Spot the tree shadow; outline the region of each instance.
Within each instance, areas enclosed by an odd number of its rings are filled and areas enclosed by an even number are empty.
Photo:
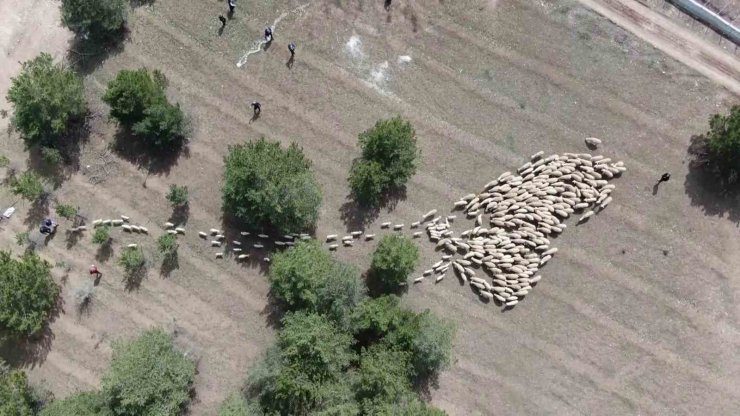
[[[35,200],[31,205],[28,211],[24,222],[28,227],[33,227],[36,231],[44,219],[48,218],[50,210],[50,193],[45,193]]]
[[[101,244],[96,252],[95,258],[97,262],[103,263],[107,262],[114,254],[111,241],[105,244]]]
[[[156,1],[154,0],[130,0],[130,4],[132,8],[135,8],[143,6],[147,6],[151,5]]]
[[[94,39],[89,37],[77,36],[70,40],[67,55],[67,60],[75,71],[83,75],[88,75],[99,67],[110,57],[118,54],[123,51],[125,42],[129,39],[129,30],[125,27],[105,39]]]
[[[82,232],[74,232],[70,230],[65,230],[65,237],[66,249],[70,249],[78,243],[82,236]]]
[[[139,268],[133,271],[129,272],[125,272],[123,280],[125,290],[131,292],[139,289],[144,278],[146,277],[148,269],[146,265],[144,265]]]
[[[266,322],[266,326],[273,329],[279,329],[281,326],[282,320],[285,315],[281,302],[275,297],[271,290],[268,294],[268,301],[267,303],[260,313],[260,315],[264,317]]]
[[[44,159],[41,146],[33,146],[28,149],[28,155],[27,164],[29,168],[43,177],[52,183],[55,190],[57,188],[73,174],[79,171],[80,165],[81,144],[89,142],[90,129],[88,121],[93,115],[88,111],[84,116],[79,119],[72,122],[64,136],[56,142],[55,149],[59,152],[62,158],[61,163],[55,164],[50,164]]]
[[[164,149],[158,149],[148,145],[142,138],[138,137],[124,127],[120,126],[114,137],[114,141],[111,146],[112,150],[119,156],[152,174],[169,174],[172,167],[176,165],[178,160],[181,155],[188,159],[190,155],[188,147],[185,142],[176,147],[171,147]]]
[[[168,221],[174,224],[179,225],[183,225],[187,223],[189,217],[190,209],[188,202],[187,204],[180,205],[174,208],[172,213]]]
[[[174,270],[179,269],[179,256],[177,252],[167,255],[165,255],[162,261],[160,268],[160,276],[165,277],[165,278],[169,277]]]
[[[369,207],[362,204],[357,200],[353,194],[349,194],[346,198],[346,202],[340,207],[340,218],[343,221],[348,232],[358,230],[364,231],[365,227],[377,219],[382,209],[386,209],[388,213],[392,212],[400,201],[406,200],[406,186],[389,191],[385,194],[379,204]]]
[[[375,298],[383,295],[392,294],[396,295],[400,297],[407,293],[409,284],[407,279],[407,283],[404,285],[400,285],[396,287],[390,287],[383,283],[377,274],[370,269],[361,275],[366,283],[368,296]]]
[[[707,139],[703,136],[693,136],[687,153],[690,159],[688,173],[684,182],[685,191],[691,201],[691,205],[700,207],[705,215],[726,218],[737,225],[740,221],[740,181],[730,182],[726,180],[728,176],[726,169],[712,161],[708,153],[706,146]]]
[[[31,336],[25,337],[21,336],[4,334],[0,333],[0,355],[10,366],[18,368],[33,368],[44,363],[53,343],[55,336],[50,326],[60,314],[64,313],[64,301],[62,295],[58,296],[55,304],[51,310],[49,316],[41,330]]]

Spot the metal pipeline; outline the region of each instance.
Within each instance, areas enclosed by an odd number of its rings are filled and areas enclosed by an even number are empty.
[[[740,46],[740,30],[729,22],[711,10],[693,0],[666,0],[695,19],[700,21],[706,24],[716,32],[736,44]]]

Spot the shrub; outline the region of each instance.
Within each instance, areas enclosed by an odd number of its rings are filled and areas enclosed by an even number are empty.
[[[714,114],[710,120],[710,131],[706,134],[707,142],[707,149],[712,160],[717,166],[722,174],[731,182],[736,181],[740,171],[740,105],[736,105],[731,108],[729,115]]]
[[[164,234],[158,238],[158,248],[161,253],[166,256],[170,256],[176,253],[178,248],[177,239],[175,235],[169,234]]]
[[[69,220],[73,219],[78,213],[78,208],[71,205],[64,204],[60,204],[56,206],[55,211],[58,216],[65,218]]]
[[[381,415],[406,416],[446,416],[447,413],[439,409],[427,405],[416,398],[411,396],[406,396],[397,402],[387,403],[375,403],[366,414]]]
[[[0,155],[0,168],[4,168],[8,166],[10,164],[10,160],[5,156],[4,155]]]
[[[155,329],[146,332],[132,341],[114,344],[111,365],[102,378],[102,394],[113,413],[118,416],[174,416],[179,414],[190,401],[190,394],[195,373],[195,364],[174,348],[172,338],[159,329]]]
[[[80,312],[86,309],[92,301],[94,293],[94,287],[91,282],[87,282],[73,289],[72,293],[75,305]]]
[[[352,312],[351,321],[351,330],[355,338],[361,346],[368,346],[380,340],[388,334],[401,326],[404,322],[408,322],[413,315],[413,312],[401,309],[399,305],[400,299],[394,295],[386,295],[376,298],[369,298],[364,301]]]
[[[75,73],[59,64],[54,64],[51,55],[43,53],[32,60],[23,63],[23,68],[20,74],[12,80],[7,96],[7,100],[12,103],[14,110],[12,124],[21,134],[27,145],[41,145],[55,148],[60,146],[58,141],[63,138],[72,122],[82,118],[87,109],[84,97],[82,81]]]
[[[41,147],[41,155],[44,162],[49,165],[55,167],[62,165],[64,160],[60,151],[54,148],[50,147]]]
[[[397,290],[400,284],[405,283],[409,274],[413,271],[416,266],[418,259],[418,248],[412,241],[400,235],[395,234],[384,236],[380,241],[373,255],[370,268],[370,274],[385,290],[390,291]]]
[[[131,275],[135,274],[140,271],[144,268],[146,262],[144,257],[143,252],[140,247],[128,247],[123,250],[118,262],[119,264],[124,270],[127,275]]]
[[[106,40],[112,35],[121,31],[126,23],[128,9],[126,0],[63,0],[61,8],[62,20],[62,24],[78,35],[85,37],[89,35],[98,40]]]
[[[450,322],[444,321],[427,311],[418,316],[417,332],[412,342],[411,349],[412,355],[411,363],[414,369],[414,376],[420,378],[425,378],[431,376],[448,367],[451,360],[452,344],[455,332],[454,327]]]
[[[16,242],[18,246],[24,246],[30,242],[29,233],[27,232],[18,232],[20,233],[16,233],[15,238],[16,236]]]
[[[220,405],[218,412],[218,416],[252,416],[261,415],[262,413],[259,409],[255,409],[255,404],[247,402],[240,394],[232,394]]]
[[[37,174],[30,172],[24,172],[24,173],[11,179],[11,192],[16,195],[20,196],[30,201],[37,201],[45,192],[41,179]]]
[[[170,202],[173,207],[177,207],[187,205],[189,196],[187,186],[180,186],[173,184],[171,184],[168,192],[165,198]]]
[[[349,178],[350,188],[357,201],[364,206],[374,206],[381,202],[383,195],[386,190],[389,179],[382,167],[378,162],[359,159],[354,162],[351,169]]]
[[[411,382],[408,376],[409,370],[409,352],[389,349],[382,345],[376,345],[363,351],[361,355],[358,384],[356,388],[357,396],[365,409],[371,408],[380,403],[394,403],[408,397],[413,397]],[[373,414],[366,410],[365,414]]]
[[[92,238],[93,243],[103,246],[109,245],[111,241],[110,232],[110,226],[99,226],[95,228],[95,231]]]
[[[104,399],[100,393],[96,392],[79,392],[71,395],[63,399],[54,401],[45,406],[38,415],[40,416],[113,416],[113,414],[107,407]]]
[[[35,401],[33,393],[28,383],[27,378],[24,372],[17,370],[12,371],[0,371],[0,415],[15,416],[30,416],[34,415],[33,409]]]
[[[17,260],[12,258],[10,252],[0,251],[0,327],[19,335],[31,335],[39,331],[49,316],[56,302],[59,291],[58,287],[51,277],[51,265],[32,253],[26,253]]]
[[[354,163],[350,173],[350,186],[355,196],[359,202],[367,205],[374,204],[380,201],[383,193],[396,189],[401,189],[416,170],[416,158],[420,152],[417,148],[414,129],[408,121],[404,121],[399,117],[386,120],[379,120],[374,127],[358,135],[361,149],[361,160]]]
[[[232,147],[225,159],[225,166],[223,192],[223,209],[245,225],[255,227],[273,227],[282,233],[298,232],[303,231],[313,226],[317,220],[321,199],[319,186],[310,169],[310,163],[305,157],[302,150],[294,144],[284,150],[278,142],[269,142],[263,139]]]

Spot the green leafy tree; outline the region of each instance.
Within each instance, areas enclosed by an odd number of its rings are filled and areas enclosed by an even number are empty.
[[[176,254],[178,247],[179,247],[176,236],[171,234],[164,234],[158,238],[158,248],[160,253],[166,256],[170,256]]]
[[[17,260],[11,257],[11,252],[0,251],[0,327],[19,335],[31,335],[39,331],[48,318],[56,302],[59,290],[50,273],[51,265],[32,253],[26,253]]]
[[[33,416],[34,412],[35,398],[33,392],[28,384],[27,378],[24,372],[17,370],[11,371],[0,371],[0,415],[5,416]]]
[[[195,373],[195,364],[189,359],[175,349],[172,338],[159,329],[153,329],[131,341],[114,344],[111,365],[102,378],[102,394],[108,406],[116,416],[174,416],[180,414],[190,401],[190,394]]]
[[[264,414],[256,403],[249,402],[239,394],[232,394],[220,405],[218,412],[218,416],[262,416]]]
[[[718,167],[723,175],[727,176],[728,182],[735,182],[740,174],[740,105],[736,105],[731,108],[730,113],[726,115],[718,114],[713,115],[710,120],[710,130],[706,135],[709,154],[713,161]]]
[[[61,8],[62,20],[62,24],[78,35],[83,36],[90,36],[95,39],[102,40],[108,39],[113,35],[121,32],[125,25],[127,19],[128,5],[126,0],[63,0]]]
[[[416,159],[419,153],[417,146],[414,129],[408,121],[397,117],[387,120],[379,120],[374,127],[360,134],[359,139],[362,154],[360,160],[354,163],[350,172],[350,186],[358,201],[366,205],[373,205],[380,201],[383,194],[389,191],[402,188],[408,180],[416,171]]]
[[[381,403],[394,403],[414,396],[412,389],[411,381],[408,376],[409,372],[409,352],[389,349],[379,344],[364,350],[361,355],[359,374],[360,375],[356,389],[356,394],[365,409],[371,409]],[[373,414],[366,410],[365,414]]]
[[[351,330],[356,340],[363,346],[367,346],[380,340],[391,332],[396,330],[407,322],[411,320],[415,313],[400,308],[400,297],[393,295],[385,295],[375,298],[369,298],[364,301],[352,312],[351,321]]]
[[[408,396],[401,399],[400,401],[391,403],[374,403],[366,414],[389,416],[444,416],[448,414],[441,410],[425,404],[418,399],[412,396]]]
[[[69,220],[73,219],[78,213],[78,209],[72,205],[64,204],[60,204],[56,206],[55,211],[58,216],[65,218]]]
[[[179,105],[180,104],[173,105],[166,101],[160,101],[149,107],[144,112],[144,118],[132,126],[132,130],[135,134],[145,139],[147,143],[155,147],[160,148],[168,146],[177,146],[183,143],[186,130],[186,118]]]
[[[53,167],[57,167],[63,164],[64,159],[60,151],[57,149],[50,147],[41,147],[41,155],[44,162],[48,165]]]
[[[255,398],[266,414],[299,415],[306,414],[321,407],[336,389],[336,383],[341,381],[343,372],[348,369],[354,357],[351,350],[352,336],[340,331],[327,319],[315,314],[296,313],[287,315],[283,322],[284,326],[280,333],[275,347],[269,350],[263,362],[251,372],[248,384],[250,395]]]
[[[185,206],[188,202],[189,195],[187,186],[180,186],[173,184],[171,184],[168,192],[165,198],[170,202],[173,207]]]
[[[425,378],[431,376],[448,367],[451,361],[452,345],[455,332],[454,326],[450,322],[444,321],[427,311],[417,316],[416,324],[417,330],[412,342],[411,347],[412,356],[411,363],[414,369],[414,375],[418,378]]]
[[[53,401],[45,406],[38,415],[40,416],[113,416],[113,414],[107,406],[104,399],[100,393],[96,392],[80,392],[71,395],[63,399]]]
[[[360,272],[356,267],[344,264],[336,261],[333,266],[322,285],[317,288],[317,296],[318,302],[316,312],[322,314],[331,320],[341,329],[348,329],[350,325],[350,320],[352,312],[367,296],[367,290],[361,276]]]
[[[32,172],[24,172],[23,174],[13,177],[10,182],[11,191],[12,193],[30,201],[37,201],[45,192],[40,176]]]
[[[385,236],[381,239],[373,255],[370,268],[370,275],[387,291],[394,291],[398,289],[399,285],[406,282],[409,274],[413,271],[417,264],[418,258],[418,247],[409,239],[397,234]]]
[[[110,226],[100,226],[96,227],[92,239],[93,243],[98,245],[105,246],[109,245],[111,241],[110,232]]]
[[[43,53],[32,60],[24,63],[21,73],[16,77],[12,79],[11,86],[7,95],[7,100],[12,103],[14,110],[12,124],[21,134],[27,145],[39,145],[55,148],[59,147],[59,142],[64,136],[73,122],[82,118],[87,110],[83,89],[82,81],[75,73],[59,64],[54,64],[51,55]]]
[[[232,147],[225,160],[224,184],[222,189],[224,209],[238,220],[246,225],[254,227],[274,227],[283,233],[300,232],[312,227],[317,222],[321,198],[320,188],[310,168],[310,162],[305,157],[302,150],[294,144],[285,149],[277,142],[269,142],[263,139]]]
[[[140,247],[126,247],[121,254],[118,262],[128,276],[134,275],[142,270],[146,263],[143,252]]]

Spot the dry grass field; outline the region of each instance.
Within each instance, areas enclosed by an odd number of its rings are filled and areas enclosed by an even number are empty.
[[[716,196],[699,173],[689,169],[687,147],[692,135],[706,131],[708,116],[738,102],[738,97],[572,0],[396,0],[387,13],[381,1],[239,1],[236,16],[219,36],[217,15],[225,13],[224,1],[162,0],[132,9],[127,42],[106,56],[81,56],[68,31],[59,26],[56,0],[5,0],[0,3],[0,93],[4,95],[21,62],[44,50],[74,63],[83,73],[92,112],[76,168],[68,171],[53,195],[60,202],[78,205],[89,220],[124,215],[149,228],[152,238],[115,232],[112,253],[98,253],[88,233],[77,241],[65,238],[64,227],[38,252],[53,263],[63,262],[70,268],[56,267],[65,303],[41,339],[25,346],[6,346],[0,353],[28,371],[32,380],[62,397],[72,391],[95,388],[110,359],[112,341],[158,325],[177,331],[177,341],[199,358],[194,415],[214,415],[220,401],[241,385],[249,368],[274,339],[264,262],[238,264],[231,259],[218,260],[196,232],[222,226],[220,199],[222,159],[230,145],[262,136],[301,145],[313,163],[325,197],[316,236],[362,228],[378,233],[381,221],[410,222],[434,207],[447,212],[456,198],[523,164],[532,153],[585,152],[584,137],[601,137],[603,154],[624,162],[629,169],[616,183],[610,208],[579,227],[570,219],[568,229],[553,242],[561,251],[543,270],[544,279],[522,303],[508,311],[480,302],[473,292],[453,279],[413,286],[403,300],[414,309],[428,308],[457,324],[453,367],[441,375],[438,388],[429,393],[430,401],[453,415],[569,415],[682,414],[733,415],[740,407],[740,201],[735,195]],[[161,69],[171,82],[167,93],[191,116],[193,132],[188,150],[172,161],[153,161],[132,149],[116,150],[117,130],[100,98],[108,81],[121,69],[142,67]],[[398,114],[413,122],[422,152],[420,167],[398,204],[374,214],[360,213],[348,199],[347,172],[357,151],[357,135],[379,119]],[[164,196],[170,183],[188,185],[191,197],[186,236],[180,237],[179,269],[161,272],[154,241],[172,213]],[[0,208],[17,203],[13,219],[0,225],[0,249],[19,251],[14,234],[34,228],[42,215],[0,187]],[[149,260],[148,274],[136,288],[126,288],[115,260],[124,245],[133,241],[144,247]],[[69,291],[86,280],[90,263],[98,264],[104,274],[89,311],[76,314]],[[0,150],[19,170],[31,163],[17,134],[7,132],[8,118],[0,120]],[[235,64],[260,38],[262,29],[283,14],[270,49],[251,55],[240,69]],[[338,251],[337,257],[366,268],[373,244],[364,243]],[[437,258],[430,243],[422,243],[422,270]],[[262,102],[262,117],[251,122],[250,101]],[[289,40],[299,45],[294,65],[287,67]],[[653,188],[661,173],[671,172],[672,181]]]

